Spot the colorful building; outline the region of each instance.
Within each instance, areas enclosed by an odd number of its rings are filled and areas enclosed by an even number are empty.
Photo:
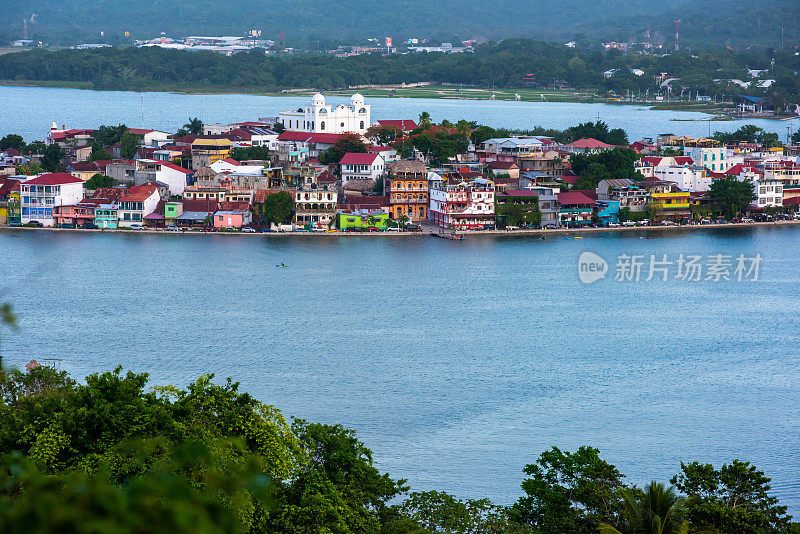
[[[569,191],[556,194],[559,206],[559,224],[568,226],[585,225],[591,224],[595,214],[596,200],[579,191]]]
[[[95,218],[94,223],[99,229],[115,229],[119,227],[119,214],[117,204],[100,204],[95,208],[94,213]]]
[[[218,211],[213,214],[213,226],[218,229],[223,228],[240,228],[249,224],[252,222],[252,215],[250,211],[240,210],[233,210],[229,211]]]
[[[55,207],[76,204],[83,199],[84,182],[80,179],[65,173],[47,173],[21,183],[20,210],[20,219],[23,224],[33,221],[37,221],[45,226],[53,226],[54,222],[53,213]]]
[[[472,181],[458,181],[454,178],[432,185],[429,191],[430,201],[430,207],[429,218],[437,225],[444,228],[461,229],[479,229],[495,227],[495,213],[494,206],[495,198],[494,181],[482,178],[477,178]]]
[[[391,216],[395,219],[405,216],[412,221],[426,220],[428,216],[429,193],[428,186],[428,168],[419,160],[401,160],[390,165],[387,194],[389,198]]]
[[[352,228],[360,229],[373,227],[372,228],[386,229],[388,226],[389,214],[381,210],[355,210],[351,211],[339,211],[336,215],[336,226],[341,230],[346,230]]]
[[[75,204],[77,205],[59,206],[55,206],[53,218],[56,225],[67,224],[76,227],[82,227],[88,224],[94,223],[95,217],[95,206],[91,204]]]

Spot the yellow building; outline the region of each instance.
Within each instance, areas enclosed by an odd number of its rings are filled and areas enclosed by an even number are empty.
[[[193,141],[191,146],[192,164],[192,169],[198,169],[204,166],[208,166],[218,161],[229,157],[232,150],[233,142],[226,138],[198,138]]]
[[[690,215],[690,207],[692,203],[690,192],[686,191],[672,191],[674,192],[651,193],[651,203],[660,206],[662,210],[662,214],[664,218],[678,218]]]

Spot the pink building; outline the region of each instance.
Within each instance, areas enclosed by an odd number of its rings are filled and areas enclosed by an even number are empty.
[[[218,229],[223,228],[240,228],[249,224],[252,222],[252,216],[249,211],[241,210],[235,210],[233,211],[218,211],[214,213],[213,220],[214,227]]]
[[[55,206],[53,213],[54,222],[56,225],[65,224],[69,224],[78,227],[82,227],[88,223],[94,223],[95,213],[95,206],[91,204],[80,204],[76,205]]]

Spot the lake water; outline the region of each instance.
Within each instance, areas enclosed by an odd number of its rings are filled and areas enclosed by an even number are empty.
[[[800,514],[800,336],[798,328],[800,237],[798,226],[664,232],[601,233],[583,238],[475,237],[456,243],[427,237],[290,237],[182,235],[131,235],[8,230],[0,232],[0,302],[10,301],[21,319],[19,332],[2,334],[6,363],[23,367],[31,358],[63,357],[63,368],[77,376],[118,366],[151,373],[153,383],[184,385],[204,372],[241,381],[245,390],[295,416],[352,427],[374,452],[380,468],[408,480],[415,490],[435,489],[509,504],[519,496],[523,467],[552,445],[571,450],[588,443],[628,475],[629,482],[668,481],[683,460],[720,463],[738,458],[752,461],[773,478],[774,492],[796,514]],[[666,255],[672,261],[680,254],[761,255],[764,259],[757,282],[613,281],[619,254]],[[594,251],[609,262],[611,270],[606,279],[586,286],[578,281],[576,261],[583,251]]]
[[[78,90],[74,89],[0,86],[0,137],[9,133],[21,134],[28,142],[46,137],[52,122],[72,128],[95,128],[101,125],[126,124],[130,127],[145,127],[173,132],[193,117],[199,117],[206,123],[226,123],[256,120],[260,117],[276,117],[280,111],[295,109],[308,103],[310,97],[282,97],[235,94],[229,95],[192,95],[158,92],[146,93]],[[596,104],[391,98],[375,98],[367,96],[367,103],[372,105],[372,119],[417,118],[422,111],[429,111],[434,121],[467,119],[495,127],[524,129],[540,126],[560,129],[600,118],[612,127],[626,129],[631,141],[668,132],[696,136],[705,136],[716,131],[734,131],[744,124],[753,124],[785,137],[787,123],[773,120],[753,119],[730,121],[708,121],[710,115],[695,112],[655,111],[643,106]],[[334,104],[349,103],[348,97],[329,97],[328,102]]]

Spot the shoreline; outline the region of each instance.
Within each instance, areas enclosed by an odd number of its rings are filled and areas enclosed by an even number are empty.
[[[421,232],[388,232],[384,231],[374,232],[320,231],[286,232],[257,232],[253,233],[237,232],[211,232],[193,231],[179,232],[160,230],[135,230],[115,229],[111,230],[91,229],[72,229],[49,227],[13,227],[0,225],[0,231],[14,231],[19,230],[102,234],[145,235],[173,235],[272,237],[366,237],[435,237],[429,232],[438,231],[439,227],[427,227]],[[795,226],[800,225],[800,220],[784,221],[717,224],[670,226],[660,225],[611,228],[607,227],[591,228],[526,229],[514,230],[468,230],[457,233],[467,238],[482,236],[510,237],[519,236],[536,236],[582,234],[591,234],[609,232],[652,231],[679,231],[709,229],[726,229],[756,227]]]
[[[677,111],[703,113],[712,117],[708,119],[692,119],[704,122],[711,120],[717,122],[735,120],[734,116],[727,113],[722,107],[705,103],[683,102],[665,102],[611,101],[588,90],[532,90],[528,88],[504,88],[495,90],[476,88],[459,96],[453,93],[455,86],[429,85],[431,86],[388,89],[365,89],[365,95],[374,98],[395,98],[484,101],[546,103],[601,104],[628,106],[642,106],[654,111]],[[92,88],[91,82],[51,81],[41,80],[0,80],[0,87],[28,87],[98,91],[145,93],[163,93],[193,96],[212,95],[244,95],[274,97],[299,97],[312,95],[316,90],[303,88],[297,89],[284,89],[272,92],[261,90],[257,87],[243,87],[232,90],[227,87],[185,88],[169,86],[147,90],[133,88],[115,89]],[[324,92],[329,96],[347,97],[360,89],[340,88]],[[521,93],[524,97],[518,101],[512,96],[516,93]],[[497,93],[497,98],[488,98],[491,93]],[[781,120],[778,116],[771,119]],[[769,120],[771,117],[759,117]]]

